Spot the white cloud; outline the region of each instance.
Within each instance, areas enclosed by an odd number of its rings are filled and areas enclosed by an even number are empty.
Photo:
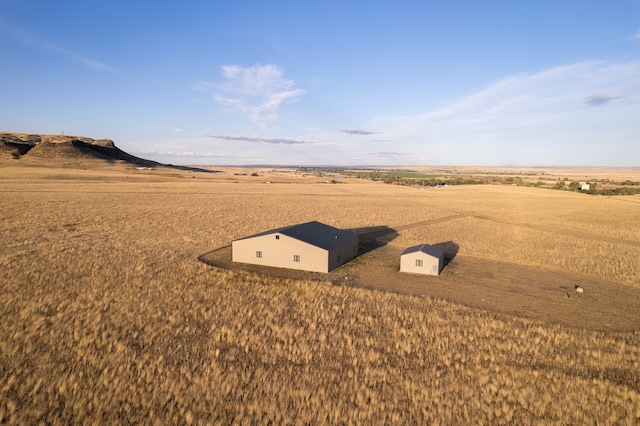
[[[206,136],[216,139],[232,141],[253,142],[263,143],[280,144],[302,144],[311,143],[311,142],[299,139],[289,138],[258,137],[248,136],[224,135],[208,135]]]
[[[352,135],[370,135],[379,134],[379,132],[376,132],[358,129],[350,128],[345,128],[347,129],[342,129],[341,132],[344,133]]]
[[[226,81],[219,83],[202,82],[193,86],[194,90],[211,94],[218,103],[229,106],[241,112],[260,125],[266,127],[278,119],[278,110],[283,103],[289,102],[302,95],[305,91],[295,87],[295,81],[284,79],[282,70],[277,65],[257,65],[250,67],[244,67],[237,65],[226,65],[221,67],[221,72]]]
[[[630,38],[629,36],[629,40],[634,41],[640,41],[640,30],[637,30]]]
[[[386,136],[399,142],[398,148],[406,151],[439,155],[457,153],[458,163],[475,163],[496,164],[495,158],[510,157],[510,162],[525,164],[573,164],[577,162],[595,164],[599,161],[615,162],[613,155],[624,156],[625,149],[640,138],[640,129],[637,125],[637,119],[640,115],[640,61],[620,63],[600,62],[594,61],[574,64],[505,78],[479,91],[437,110],[413,116],[377,118],[372,125],[383,130]],[[591,145],[591,151],[575,149],[576,144]],[[606,108],[587,108],[588,105],[608,103]],[[629,160],[621,157],[623,163]]]
[[[143,157],[147,156],[150,157],[182,157],[205,158],[223,158],[227,156],[208,152],[184,151],[177,152],[173,151],[133,151],[133,154]]]
[[[609,94],[595,94],[589,96],[585,98],[584,102],[589,105],[594,106],[598,106],[605,105],[610,102],[616,100],[624,98],[624,96]]]
[[[593,61],[568,65],[535,72],[506,77],[477,91],[437,109],[414,115],[380,117],[363,124],[361,128],[348,128],[326,132],[313,128],[295,137],[246,136],[230,134],[215,134],[198,138],[167,141],[154,149],[169,153],[194,152],[212,156],[201,160],[193,156],[192,163],[242,164],[353,165],[411,165],[430,164],[487,165],[511,164],[528,165],[565,165],[638,166],[640,155],[640,129],[637,125],[640,107],[640,62],[597,62]],[[239,100],[252,93],[263,93],[266,86],[273,87],[268,78],[256,78],[233,87]],[[168,162],[184,162],[185,156],[166,157]]]
[[[378,152],[372,153],[373,155],[385,157],[402,157],[409,156],[409,153],[403,152],[402,152],[382,151],[384,152]]]

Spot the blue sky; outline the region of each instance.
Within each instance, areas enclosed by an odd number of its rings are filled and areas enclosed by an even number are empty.
[[[166,163],[211,165],[417,165],[640,166],[640,0],[512,1],[196,1],[0,0],[0,130],[34,133],[60,133],[110,139],[127,152]]]

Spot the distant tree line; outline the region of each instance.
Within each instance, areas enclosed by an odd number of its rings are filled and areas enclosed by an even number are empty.
[[[590,181],[588,190],[582,190],[582,183],[576,181],[558,180],[555,184],[548,181],[523,181],[521,177],[505,176],[484,176],[480,177],[455,175],[424,178],[407,177],[405,173],[397,173],[385,171],[358,172],[344,171],[340,172],[346,176],[368,179],[381,182],[405,185],[429,187],[437,187],[447,185],[466,185],[495,184],[514,185],[580,192],[595,195],[633,195],[640,194],[640,183],[629,180],[622,182],[615,182],[608,180]]]
[[[640,194],[640,182],[635,182],[628,180],[621,182],[614,182],[607,179],[596,182],[592,181],[588,182],[589,189],[582,189],[582,183],[575,181],[573,181],[567,184],[565,181],[558,181],[552,189],[573,191],[576,192],[581,192],[593,195],[606,195],[610,196],[617,195],[633,195]]]

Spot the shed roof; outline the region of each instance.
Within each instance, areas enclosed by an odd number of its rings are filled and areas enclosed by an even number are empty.
[[[422,252],[431,256],[435,257],[440,258],[444,256],[444,251],[434,246],[426,244],[421,244],[419,245],[413,246],[406,249],[402,254],[403,255],[412,253],[417,252]]]
[[[240,240],[266,235],[274,234],[282,234],[326,250],[330,250],[341,245],[347,241],[357,238],[356,234],[349,231],[342,230],[316,221],[312,221],[304,223],[271,230],[263,232],[242,238]]]

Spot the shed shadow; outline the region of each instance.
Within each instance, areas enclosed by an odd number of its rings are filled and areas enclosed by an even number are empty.
[[[459,251],[460,247],[458,244],[452,241],[444,242],[433,244],[433,246],[438,248],[444,252],[444,266],[446,267],[457,255]]]
[[[359,247],[358,251],[358,255],[361,255],[377,249],[384,246],[399,236],[399,232],[394,229],[386,226],[374,226],[372,227],[354,228],[348,230],[358,235],[358,243]]]

